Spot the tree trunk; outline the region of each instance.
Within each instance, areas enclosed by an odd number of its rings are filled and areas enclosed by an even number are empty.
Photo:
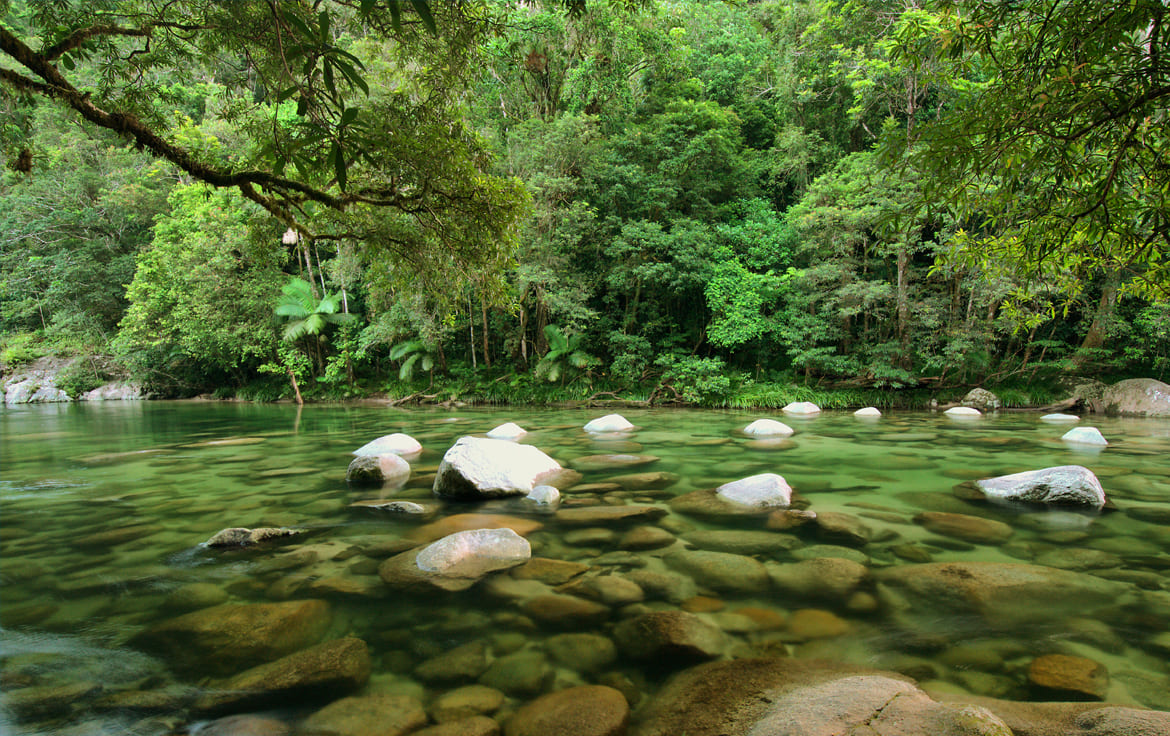
[[[1093,320],[1085,337],[1073,360],[1074,365],[1079,369],[1091,358],[1093,352],[1102,348],[1110,322],[1116,305],[1120,284],[1120,274],[1116,271],[1112,271],[1107,275]]]
[[[904,243],[897,251],[897,282],[896,286],[897,334],[898,341],[901,347],[901,355],[902,367],[906,367],[910,364],[909,355],[909,334],[907,329],[909,314],[907,272],[909,261],[909,246]]]
[[[482,339],[484,362],[485,366],[489,371],[491,368],[491,360],[489,352],[489,328],[488,311],[485,299],[481,293],[481,307],[482,325],[483,329],[482,334]]]

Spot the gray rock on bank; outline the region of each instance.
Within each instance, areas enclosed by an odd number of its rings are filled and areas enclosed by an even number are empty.
[[[1065,465],[975,481],[975,486],[987,498],[991,500],[1066,506],[1080,506],[1101,509],[1107,501],[1104,491],[1097,477],[1087,468],[1074,465]]]
[[[959,404],[965,407],[970,407],[978,410],[982,412],[994,411],[1002,408],[1002,401],[997,395],[983,388],[974,388],[965,395]]]
[[[433,491],[436,496],[456,500],[472,500],[529,494],[541,482],[552,478],[563,469],[559,463],[536,447],[518,444],[509,440],[489,439],[466,436],[460,438],[444,455],[435,477]]]
[[[1104,413],[1131,416],[1170,417],[1170,385],[1153,379],[1128,379],[1107,387],[1104,391],[1100,401]]]

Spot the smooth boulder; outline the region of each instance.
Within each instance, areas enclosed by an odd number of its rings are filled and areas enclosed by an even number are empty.
[[[1090,507],[1100,509],[1108,502],[1098,478],[1087,468],[1074,465],[1065,465],[978,480],[974,484],[984,496],[991,500],[1038,504]]]
[[[794,434],[794,430],[787,425],[776,420],[768,419],[758,419],[749,424],[743,429],[743,433],[747,435],[765,437],[785,437]]]
[[[791,503],[792,489],[783,477],[774,473],[762,473],[724,484],[716,488],[716,495],[726,501],[756,509],[787,508]]]
[[[821,413],[821,408],[813,402],[791,402],[781,409],[784,413],[797,416],[809,416]]]
[[[617,689],[599,685],[585,685],[566,689],[544,695],[520,708],[508,722],[504,736],[624,736],[631,711],[625,697]]]
[[[854,416],[864,418],[870,417],[874,418],[881,417],[882,415],[881,411],[875,407],[865,407],[854,412]]]
[[[620,414],[611,414],[589,421],[584,427],[584,431],[593,433],[622,432],[632,430],[635,426]]]
[[[1105,388],[1101,400],[1101,404],[1105,413],[1133,416],[1170,417],[1170,385],[1154,379],[1127,379]]]
[[[1093,427],[1077,427],[1070,430],[1061,437],[1064,442],[1081,445],[1099,447],[1108,445],[1108,442],[1097,428]]]
[[[400,456],[395,454],[382,454],[380,455],[362,455],[355,457],[348,466],[346,474],[346,481],[351,484],[358,485],[375,485],[384,483],[399,484],[404,483],[410,476],[411,468],[408,462]]]
[[[982,412],[975,408],[963,406],[953,407],[943,413],[949,416],[957,418],[974,417],[982,416]]]
[[[486,433],[487,437],[492,439],[511,440],[518,440],[528,432],[515,423],[509,422],[497,426]]]
[[[444,454],[433,484],[433,494],[443,498],[457,500],[475,500],[529,494],[541,481],[552,477],[563,469],[559,463],[537,448],[505,440],[479,438],[466,436],[461,438]]]
[[[396,433],[380,437],[368,443],[352,453],[354,456],[391,454],[398,455],[414,455],[422,452],[422,446],[418,441],[408,435],[401,433]]]

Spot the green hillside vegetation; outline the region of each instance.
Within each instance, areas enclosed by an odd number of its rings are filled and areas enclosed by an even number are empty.
[[[265,3],[0,0],[0,361],[9,369],[46,354],[99,356],[105,373],[130,377],[162,396],[323,399],[383,395],[396,400],[514,402],[599,398],[765,408],[808,398],[828,405],[922,406],[981,385],[1001,388],[1010,404],[1047,403],[1070,376],[1166,378],[1170,364],[1170,169],[1165,158],[1170,138],[1170,9],[1160,0],[1113,4],[1076,0],[887,2],[880,0],[599,0]]]

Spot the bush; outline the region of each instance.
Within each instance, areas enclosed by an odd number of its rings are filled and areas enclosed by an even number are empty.
[[[46,354],[44,349],[37,339],[36,335],[29,333],[17,333],[6,337],[0,348],[0,368],[12,369],[32,362]]]
[[[72,398],[76,399],[81,395],[108,383],[112,377],[106,370],[90,359],[83,357],[74,361],[58,374],[56,381],[57,386]]]

